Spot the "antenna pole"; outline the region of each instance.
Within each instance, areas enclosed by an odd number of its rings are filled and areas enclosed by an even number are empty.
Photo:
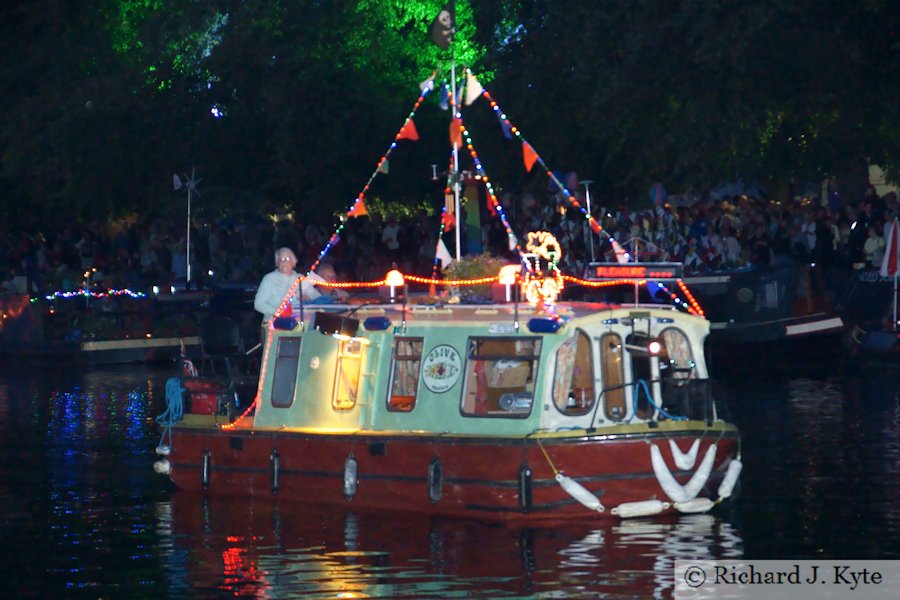
[[[461,257],[461,232],[460,193],[458,145],[455,139],[453,141],[453,170],[454,208],[456,225],[455,230],[456,261],[460,261]],[[453,119],[458,118],[459,108],[457,104],[455,66],[455,57],[451,62],[451,94],[453,110]]]
[[[186,244],[186,289],[189,289],[191,280],[190,240],[191,226],[191,212],[192,190],[194,179],[194,167],[192,167],[191,178],[188,185],[187,204]]]
[[[588,214],[592,216],[590,189],[590,185],[594,180],[583,180],[579,182],[585,186],[585,194],[586,206]],[[585,222],[585,226],[587,226],[590,243],[590,249],[591,261],[595,262],[595,255],[593,238],[593,234],[587,222]]]

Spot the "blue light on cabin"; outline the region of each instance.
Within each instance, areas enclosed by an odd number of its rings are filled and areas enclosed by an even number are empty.
[[[369,331],[383,331],[389,328],[391,324],[391,320],[385,316],[373,316],[365,319],[363,324],[365,329]]]
[[[611,318],[609,319],[604,319],[601,324],[607,325],[616,324],[620,323],[618,318]]]
[[[557,319],[550,317],[534,317],[528,321],[528,329],[534,333],[555,333],[561,329],[564,323],[561,319]]]
[[[674,319],[666,317],[661,317],[657,318],[657,323],[673,323]]]

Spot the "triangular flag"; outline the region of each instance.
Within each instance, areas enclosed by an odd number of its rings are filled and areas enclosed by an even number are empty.
[[[504,137],[508,139],[512,139],[513,137],[511,126],[505,119],[501,117],[498,111],[498,117],[503,133]]]
[[[630,261],[630,256],[618,242],[614,239],[610,237],[610,241],[618,263],[626,263]]]
[[[355,202],[347,214],[348,217],[358,217],[368,215],[367,210],[363,200],[363,196],[361,194]]]
[[[415,140],[419,140],[419,135],[412,119],[411,118],[406,121],[401,129],[398,133],[396,137],[397,140],[404,139]]]
[[[419,88],[422,93],[426,93],[426,89],[429,92],[433,91],[435,86],[434,81],[435,73],[432,73],[431,76],[419,84]]]
[[[523,160],[526,170],[530,172],[538,158],[538,154],[532,147],[529,143],[523,141]]]
[[[449,109],[449,92],[446,85],[443,85],[441,89],[441,95],[439,103],[440,108],[446,111]]]
[[[178,174],[173,174],[173,182],[174,190],[176,191],[180,190],[183,186],[183,184]]]
[[[900,225],[896,216],[891,225],[883,259],[880,268],[880,274],[884,277],[897,277],[900,270],[900,256],[898,256],[900,250]]]
[[[468,71],[466,82],[466,88],[465,105],[470,105],[483,93],[483,88],[474,76]]]
[[[461,136],[462,122],[460,118],[454,118],[450,125],[450,141],[451,145],[462,146],[462,140]]]
[[[454,0],[450,0],[437,15],[430,26],[430,32],[432,40],[437,46],[443,50],[447,50],[452,42],[456,31],[455,22],[455,4]]]
[[[455,225],[455,218],[453,214],[445,211],[442,215],[442,222],[446,230],[452,229]]]
[[[379,164],[377,169],[377,173],[378,172],[386,174],[389,174],[389,163],[388,159],[384,158]]]
[[[444,269],[453,261],[453,259],[443,240],[444,239],[439,238],[436,247],[436,251],[435,258],[441,261],[441,268]]]
[[[495,206],[499,204],[494,195],[488,195],[487,200],[487,207],[491,216],[493,217],[497,214]]]
[[[515,250],[518,244],[518,240],[514,234],[510,232],[508,235],[508,247],[511,252]]]

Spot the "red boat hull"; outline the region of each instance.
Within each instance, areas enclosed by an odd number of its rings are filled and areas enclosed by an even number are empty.
[[[657,480],[651,461],[650,444],[656,444],[675,479],[683,485],[694,472],[676,470],[668,439],[674,440],[683,453],[700,436],[699,457],[704,457],[711,443],[717,445],[713,471],[700,495],[715,499],[717,487],[738,450],[739,434],[733,430],[658,430],[612,435],[597,433],[536,438],[492,438],[399,434],[335,434],[239,429],[225,431],[184,427],[173,430],[170,477],[179,488],[218,494],[287,498],[298,502],[336,504],[375,509],[402,510],[507,520],[562,520],[592,518],[610,514],[610,509],[622,503],[654,499],[669,501]],[[607,511],[601,513],[591,511],[570,496],[553,478],[558,470],[573,479],[600,499]],[[353,491],[345,488],[345,465],[351,456],[356,465],[356,476],[348,476]]]

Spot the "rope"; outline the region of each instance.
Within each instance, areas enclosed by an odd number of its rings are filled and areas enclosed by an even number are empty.
[[[535,438],[535,440],[545,457],[555,477],[559,472],[555,467],[553,463],[548,454],[541,443],[540,439]]]
[[[171,447],[172,441],[172,426],[183,418],[184,407],[183,404],[181,379],[177,377],[171,377],[166,382],[165,386],[167,407],[165,411],[156,418],[156,422],[163,426],[163,430],[160,439],[159,446],[166,446]],[[167,439],[169,444],[164,444]]]

